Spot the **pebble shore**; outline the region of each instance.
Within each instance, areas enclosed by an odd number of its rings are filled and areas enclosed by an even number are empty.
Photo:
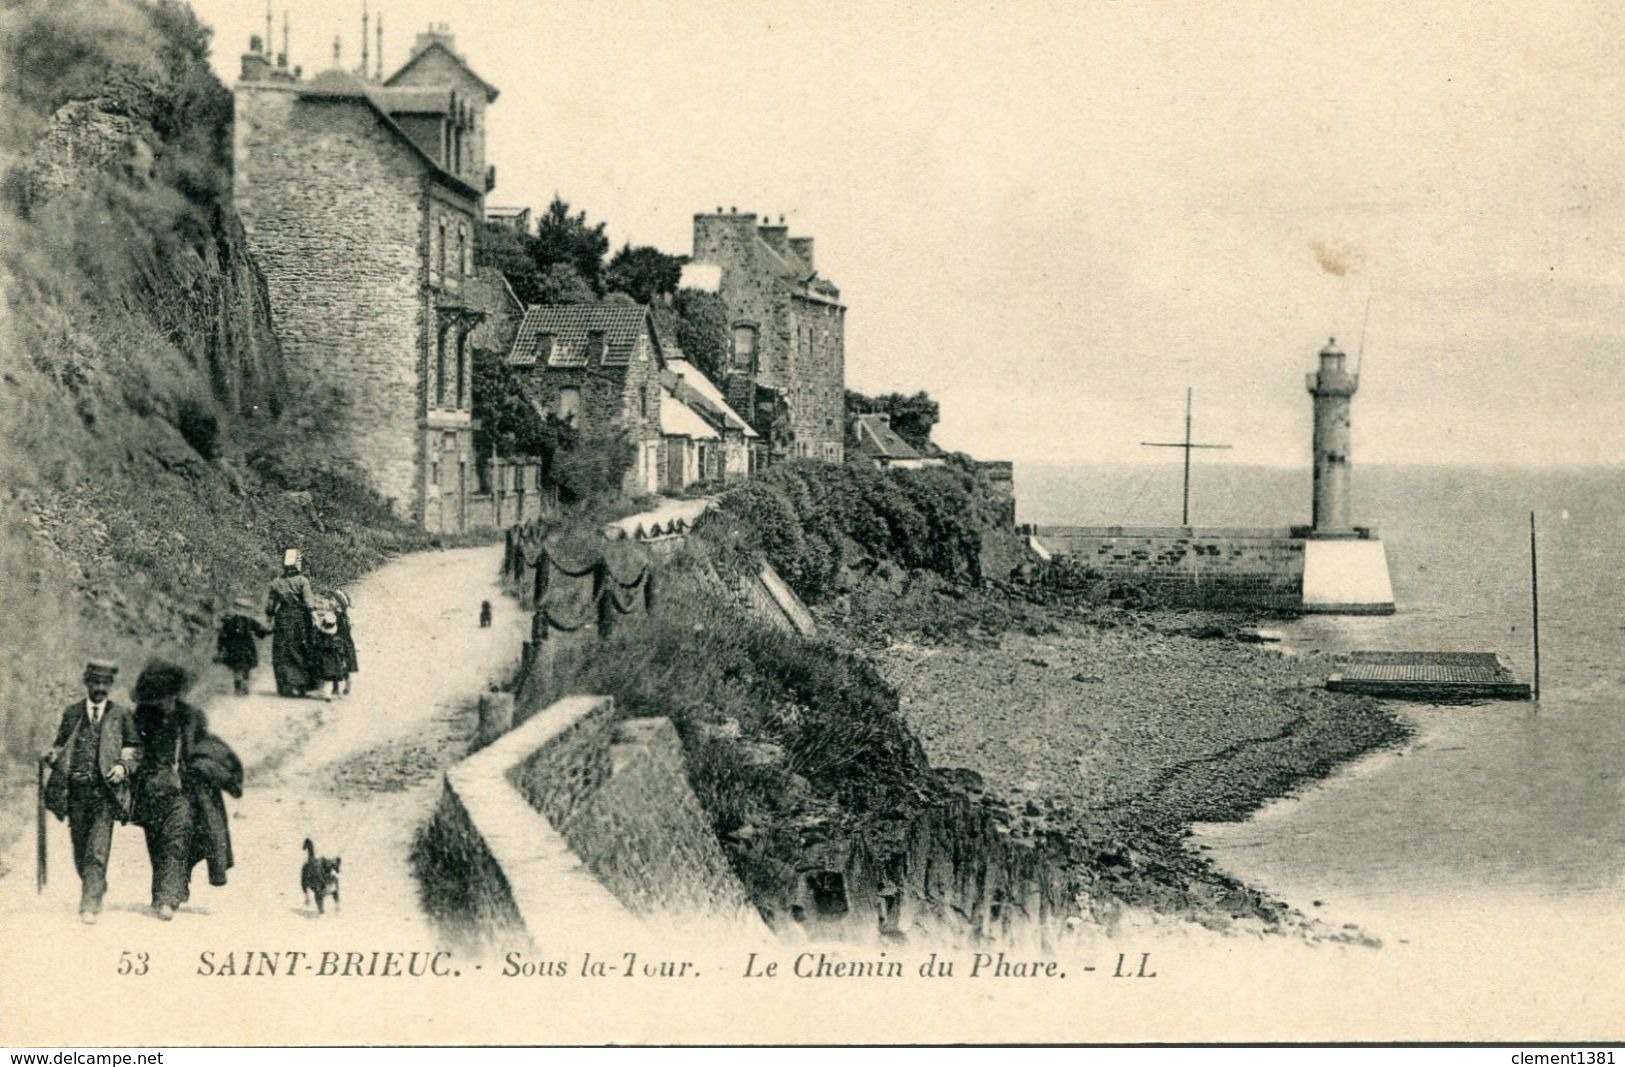
[[[1346,761],[1406,739],[1406,729],[1385,704],[1324,691],[1330,660],[1252,642],[1250,630],[1169,612],[1116,610],[1088,616],[1057,612],[1050,626],[944,643],[896,641],[869,654],[899,694],[902,712],[936,766],[966,768],[979,774],[989,798],[1074,841],[1080,872],[1102,898],[1169,911],[1218,927],[1238,918],[1293,925],[1298,919],[1285,904],[1270,900],[1215,870],[1185,843],[1192,822],[1241,820],[1265,802],[1311,783]]]

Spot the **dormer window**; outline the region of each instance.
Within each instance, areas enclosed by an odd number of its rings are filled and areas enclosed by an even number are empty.
[[[600,330],[592,330],[587,333],[586,352],[589,362],[602,362],[604,351],[604,332]]]
[[[550,333],[539,333],[535,340],[535,354],[537,362],[545,363],[550,360],[554,350],[554,335]]]

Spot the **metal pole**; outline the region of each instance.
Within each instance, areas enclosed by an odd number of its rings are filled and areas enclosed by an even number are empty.
[[[1192,443],[1192,389],[1188,386],[1187,393],[1186,429],[1184,455],[1184,470],[1182,516],[1182,526],[1189,526],[1189,492]]]
[[[48,883],[48,830],[46,798],[47,781],[50,772],[46,760],[42,758],[38,763],[37,774],[37,807],[36,830],[37,841],[36,870],[36,893],[43,893]]]
[[[1540,655],[1538,573],[1535,511],[1530,511],[1530,546],[1533,650],[1534,665],[1532,695],[1534,700],[1538,702],[1540,698]]]

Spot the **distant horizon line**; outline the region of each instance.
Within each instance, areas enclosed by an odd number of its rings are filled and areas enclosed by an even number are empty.
[[[1548,471],[1555,470],[1625,470],[1625,460],[1611,461],[1564,461],[1548,463],[1534,463],[1514,461],[1373,461],[1354,465],[1353,470],[1357,478],[1359,470],[1413,468],[1439,469]],[[1002,456],[985,456],[966,452],[979,460],[1010,462],[1018,466],[1022,464],[1061,467],[1130,467],[1142,469],[1166,466],[1176,473],[1180,467],[1151,460],[1113,460],[1062,458],[1014,458]],[[1229,463],[1209,466],[1208,471],[1228,469],[1258,469],[1287,472],[1309,471],[1313,465],[1308,461],[1297,464],[1279,464],[1260,462]]]

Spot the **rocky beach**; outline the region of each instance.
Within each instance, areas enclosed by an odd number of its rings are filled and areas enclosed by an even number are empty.
[[[1186,843],[1192,823],[1242,820],[1265,802],[1316,781],[1344,762],[1407,738],[1409,729],[1381,702],[1330,693],[1321,687],[1333,659],[1284,649],[1235,618],[1155,609],[1009,604],[983,617],[1000,625],[964,625],[948,636],[895,631],[878,641],[871,626],[866,654],[898,693],[902,713],[935,766],[968,769],[987,799],[1038,831],[1058,832],[1071,841],[1077,872],[1091,890],[1093,912],[1110,921],[1119,905],[1142,907],[1224,929],[1239,921],[1347,937],[1346,931],[1318,930],[1290,908],[1222,874]],[[948,609],[962,620],[978,615],[960,600]]]

